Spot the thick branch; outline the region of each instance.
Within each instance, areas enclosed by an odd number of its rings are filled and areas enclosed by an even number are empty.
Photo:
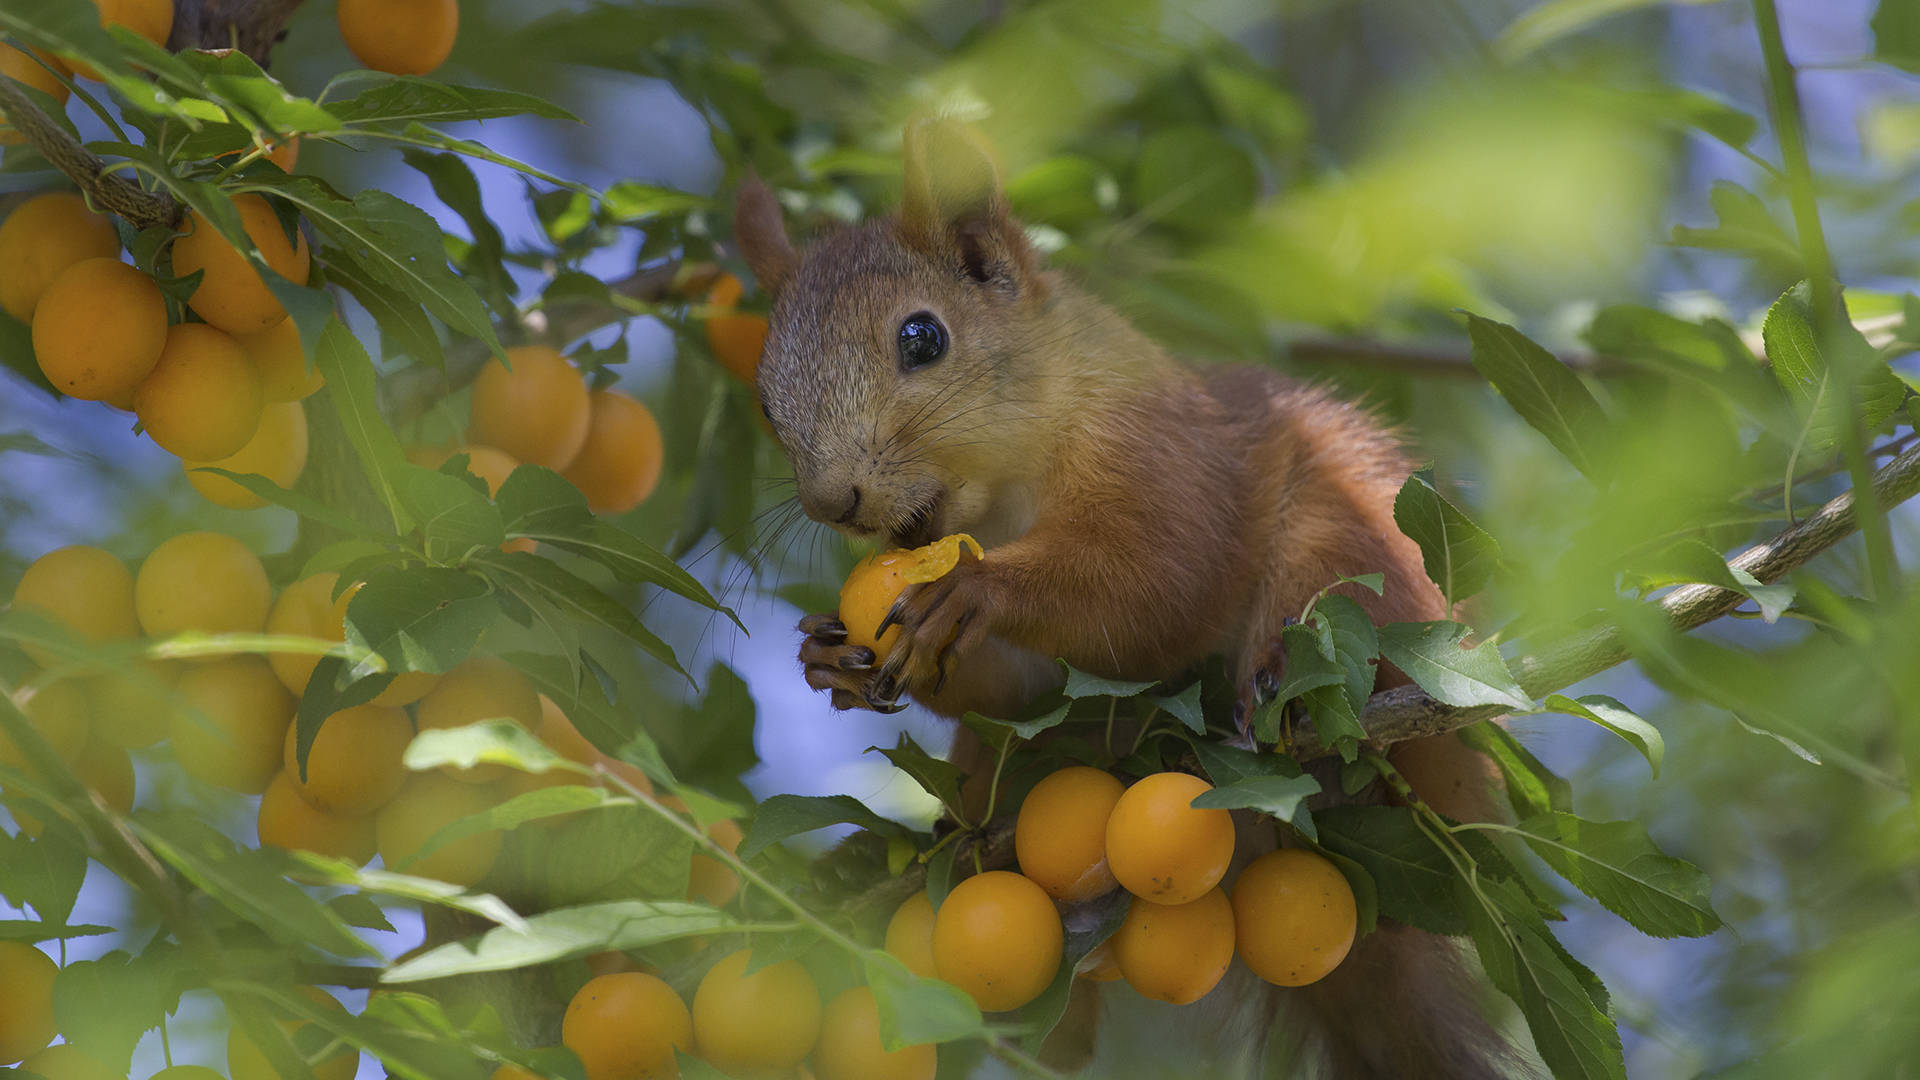
[[[147,192],[123,176],[105,174],[106,163],[90,152],[39,108],[10,79],[0,78],[0,107],[7,119],[50,163],[75,181],[96,208],[123,218],[137,229],[171,225],[177,216],[177,206],[168,194]]]
[[[1771,584],[1859,529],[1852,491],[1828,501],[1811,517],[1731,559],[1729,564]],[[1623,632],[1616,626],[1607,626],[1515,659],[1510,666],[1527,693],[1538,698],[1629,660]],[[1374,694],[1359,720],[1372,738],[1383,743],[1452,731],[1508,711],[1498,706],[1459,708],[1443,704],[1412,685]],[[1740,594],[1698,583],[1675,589],[1659,602],[1675,629],[1689,631],[1728,614],[1745,599]],[[1908,447],[1873,475],[1873,492],[1881,508],[1892,507],[1920,493],[1920,444]],[[1297,734],[1291,750],[1301,760],[1330,753],[1310,726]]]

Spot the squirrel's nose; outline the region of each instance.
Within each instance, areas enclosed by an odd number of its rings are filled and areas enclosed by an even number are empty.
[[[862,490],[856,485],[851,491],[851,495],[843,512],[834,520],[834,524],[845,525],[851,522],[859,510],[862,499]]]

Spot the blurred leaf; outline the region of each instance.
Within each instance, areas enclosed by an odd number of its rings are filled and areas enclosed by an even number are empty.
[[[1562,811],[1524,820],[1519,827],[1533,851],[1568,882],[1647,935],[1660,938],[1706,936],[1722,925],[1710,902],[1710,882],[1698,868],[1660,852],[1640,824],[1632,821],[1591,822]]]
[[[11,941],[27,943],[102,935],[116,932],[113,927],[90,924],[64,924],[37,920],[8,919],[0,921],[0,941]]]
[[[300,516],[353,536],[369,536],[374,534],[367,525],[311,496],[282,487],[263,475],[237,473],[231,470],[183,461],[187,471],[209,474],[225,478],[273,504],[292,510]]]
[[[501,718],[485,720],[455,728],[425,729],[415,735],[403,755],[403,763],[411,770],[423,772],[443,765],[466,769],[482,763],[504,764],[518,771],[542,773],[555,769],[586,772],[584,768],[562,757],[533,734],[511,719]]]
[[[1682,582],[1710,584],[1741,594],[1756,602],[1764,621],[1774,623],[1792,603],[1796,591],[1791,584],[1764,585],[1745,570],[1731,566],[1721,554],[1702,540],[1690,538],[1671,545],[1644,561],[1635,561],[1630,576],[1646,591]]]
[[[881,1046],[892,1049],[908,1045],[940,1043],[980,1036],[986,1031],[979,1009],[965,992],[949,983],[912,974],[900,961],[882,950],[870,949],[861,954],[864,977],[874,993],[878,1009]]]
[[[681,900],[686,896],[689,862],[694,851],[692,838],[648,808],[620,805],[578,811],[539,829],[522,829],[509,833],[489,882],[502,882],[502,890],[549,907],[628,899]]]
[[[1463,728],[1458,733],[1462,741],[1487,755],[1500,770],[1507,798],[1519,820],[1572,808],[1572,786],[1540,761],[1501,724],[1489,721]]]
[[[759,806],[737,854],[742,859],[749,859],[780,841],[835,824],[853,824],[885,836],[909,835],[904,827],[878,815],[850,795],[806,796],[781,794],[770,797]]]
[[[446,672],[468,657],[481,634],[495,621],[500,610],[485,581],[472,573],[447,567],[415,567],[370,573],[347,607],[345,628],[348,642],[380,654],[394,671]]]
[[[1161,129],[1144,138],[1138,153],[1132,183],[1132,202],[1142,218],[1183,228],[1203,228],[1242,218],[1251,211],[1259,191],[1259,173],[1249,154],[1238,143],[1203,125]]]
[[[367,895],[355,892],[347,892],[329,898],[326,902],[328,907],[349,926],[391,933],[398,932],[387,917],[385,911]]]
[[[1047,224],[1064,229],[1071,229],[1101,219],[1117,201],[1118,189],[1112,177],[1098,163],[1084,157],[1063,154],[1037,163],[1007,182],[1006,191],[1010,209],[1024,221]]]
[[[397,493],[395,476],[406,461],[398,440],[378,410],[374,368],[366,352],[343,322],[335,319],[324,329],[314,356],[315,366],[327,383],[321,393],[333,402],[346,437],[356,451],[372,487],[393,515],[397,532],[407,532],[408,522]]]
[[[1470,314],[1467,323],[1472,343],[1472,363],[1521,417],[1545,436],[1581,473],[1598,482],[1606,455],[1608,417],[1583,383],[1563,362],[1510,326]]]
[[[1512,20],[1492,42],[1494,52],[1503,62],[1513,63],[1540,49],[1586,29],[1596,23],[1622,14],[1671,3],[1711,3],[1717,0],[1547,0]]]
[[[1910,0],[1880,0],[1871,19],[1871,27],[1874,37],[1874,58],[1913,72],[1920,72],[1920,5]]]
[[[1530,709],[1533,703],[1515,681],[1498,650],[1490,644],[1469,648],[1461,643],[1473,630],[1457,622],[1436,621],[1411,623],[1393,623],[1379,628],[1382,655],[1437,699],[1454,706],[1505,705],[1520,709]]]
[[[1589,344],[1601,354],[1631,361],[1652,360],[1662,366],[1689,366],[1718,371],[1731,366],[1751,366],[1755,360],[1734,328],[1717,318],[1694,322],[1650,308],[1621,304],[1602,308],[1594,317],[1584,335]]]
[[[1394,504],[1394,520],[1403,533],[1420,545],[1427,575],[1439,587],[1449,606],[1482,591],[1490,579],[1500,556],[1499,544],[1456,506],[1437,491],[1430,470],[1411,474],[1402,486]]]
[[[77,835],[67,828],[46,828],[37,840],[22,830],[10,835],[0,834],[0,896],[14,907],[31,907],[44,923],[57,924],[65,923],[71,915],[85,876],[88,863],[88,851]]]
[[[160,941],[149,945],[138,957],[116,949],[95,960],[71,960],[60,971],[52,987],[53,1021],[68,1041],[84,1046],[89,1054],[117,1075],[127,1074],[136,1045],[147,1032],[160,1026],[178,1007],[182,993],[196,986],[203,976],[175,943]]]
[[[236,849],[232,841],[209,825],[180,813],[147,813],[132,818],[132,829],[155,854],[214,900],[286,945],[310,946],[343,956],[378,956],[378,951],[354,934],[338,916],[283,876],[290,863],[287,853],[274,849]]]
[[[1768,272],[1792,280],[1805,276],[1804,264],[1797,244],[1784,227],[1776,222],[1760,198],[1730,181],[1716,181],[1709,194],[1709,204],[1718,222],[1709,228],[1674,226],[1673,241],[1679,245],[1746,255],[1756,258]]]
[[[362,868],[345,861],[307,852],[294,852],[289,855],[294,875],[302,880],[351,887],[361,894],[380,895],[467,912],[504,926],[521,926],[525,921],[501,900],[490,894],[469,891],[463,886],[382,869]]]
[[[671,901],[621,900],[556,909],[530,916],[520,928],[498,927],[475,937],[444,944],[395,965],[382,976],[382,983],[393,984],[529,967],[610,950],[630,950],[705,934],[736,932],[745,928],[732,916],[704,905]]]
[[[1305,147],[1312,119],[1298,97],[1270,81],[1269,73],[1210,60],[1202,64],[1197,74],[1221,117],[1234,127],[1249,133],[1269,157],[1279,159],[1295,156]]]
[[[708,208],[712,203],[708,198],[677,190],[649,185],[633,181],[619,181],[606,188],[601,195],[603,210],[612,221],[619,224],[641,224],[662,215],[683,213]]]

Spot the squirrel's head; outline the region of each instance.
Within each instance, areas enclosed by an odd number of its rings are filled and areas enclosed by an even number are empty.
[[[1026,483],[1038,473],[1032,441],[1018,429],[1037,421],[1035,351],[1051,347],[1043,323],[1045,288],[1023,230],[1009,215],[996,168],[977,136],[949,120],[920,120],[908,127],[905,142],[905,197],[898,215],[829,234],[797,252],[789,243],[778,203],[766,186],[751,178],[739,192],[736,229],[741,249],[758,282],[774,299],[770,330],[757,379],[760,402],[795,471],[800,502],[808,515],[850,534],[897,546],[916,546],[953,532],[978,531],[989,544],[1005,539]]]

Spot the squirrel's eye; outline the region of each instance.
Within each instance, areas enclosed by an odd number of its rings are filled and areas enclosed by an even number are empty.
[[[898,330],[898,345],[901,367],[906,370],[913,370],[935,362],[945,355],[948,345],[947,331],[937,318],[926,312],[920,312],[906,318]]]

